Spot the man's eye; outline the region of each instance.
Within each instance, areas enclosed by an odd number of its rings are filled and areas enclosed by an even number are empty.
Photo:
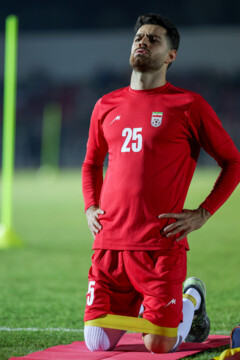
[[[140,39],[142,38],[139,37],[135,38],[136,43],[138,41],[140,41]]]

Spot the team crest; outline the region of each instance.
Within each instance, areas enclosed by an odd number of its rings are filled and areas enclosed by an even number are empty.
[[[163,112],[152,112],[151,125],[154,127],[159,127],[161,125],[163,116]]]

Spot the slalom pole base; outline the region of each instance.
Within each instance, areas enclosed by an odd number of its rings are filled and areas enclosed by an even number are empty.
[[[24,245],[22,241],[19,237],[15,232],[14,230],[2,224],[0,224],[0,249],[5,249],[15,247],[21,247]]]

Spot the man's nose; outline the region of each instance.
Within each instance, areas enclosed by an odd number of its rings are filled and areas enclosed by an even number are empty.
[[[139,47],[143,47],[141,46],[147,47],[148,45],[148,37],[145,35],[139,42]]]

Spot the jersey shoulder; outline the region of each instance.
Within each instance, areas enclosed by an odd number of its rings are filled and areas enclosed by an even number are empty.
[[[127,87],[126,87],[111,92],[102,96],[97,102],[95,107],[97,110],[99,120],[100,118],[101,124],[102,124],[105,119],[105,118],[109,112],[110,112],[120,105],[120,104],[124,102],[125,95],[127,90]]]
[[[168,93],[171,94],[186,96],[188,98],[193,101],[201,101],[205,99],[199,94],[193,91],[186,89],[178,87],[175,86],[171,84],[168,89]]]
[[[102,96],[102,97],[100,100],[101,104],[104,105],[109,105],[117,103],[122,100],[125,96],[127,91],[127,87],[123,87],[123,88],[118,89],[111,92]]]
[[[207,102],[203,97],[203,96],[193,91],[178,87],[171,84],[168,89],[168,93],[174,95],[178,96],[181,98],[183,97],[190,106],[194,103],[194,104],[199,105],[206,105],[207,103]]]

